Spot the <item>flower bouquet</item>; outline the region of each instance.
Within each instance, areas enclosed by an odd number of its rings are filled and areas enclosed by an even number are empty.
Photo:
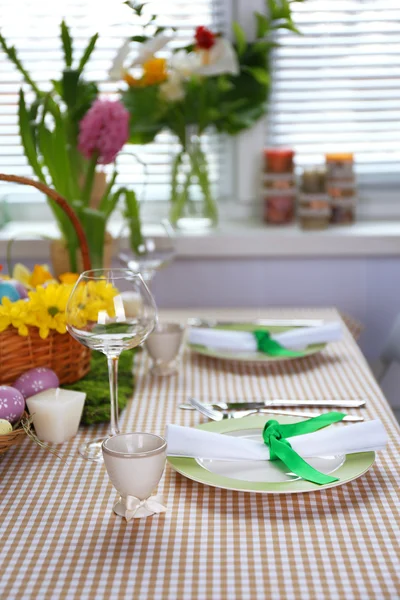
[[[200,206],[202,220],[207,227],[217,222],[217,210],[211,187],[206,154],[202,141],[203,134],[209,130],[234,135],[252,126],[267,110],[267,101],[270,84],[270,54],[275,44],[273,34],[279,27],[297,31],[292,21],[289,1],[269,0],[269,17],[255,12],[255,35],[253,41],[248,41],[242,28],[235,22],[233,26],[234,44],[221,35],[203,26],[196,27],[190,44],[183,47],[175,47],[166,57],[166,45],[175,38],[161,27],[155,28],[156,15],[151,15],[142,36],[135,36],[125,41],[114,61],[109,75],[112,80],[124,80],[128,86],[121,96],[123,103],[133,117],[130,122],[130,143],[149,143],[161,131],[167,129],[175,135],[181,146],[172,163],[170,220],[174,223],[183,226],[185,221]],[[138,17],[142,16],[143,4],[128,3]],[[136,55],[128,60],[132,44],[136,44]]]
[[[2,278],[0,285],[0,294],[2,298],[0,309],[0,384],[10,384],[28,369],[39,367],[47,367],[55,371],[61,383],[71,383],[81,378],[90,370],[90,351],[78,343],[67,333],[65,313],[66,304],[74,284],[74,274],[66,274],[56,281],[45,266],[35,266],[33,273],[27,276],[28,270],[17,264],[12,278]],[[9,292],[10,288],[17,291],[16,297]],[[33,287],[29,284],[28,280],[37,285]]]
[[[27,160],[38,180],[45,184],[49,184],[63,196],[74,210],[82,224],[87,238],[93,268],[102,268],[107,222],[120,200],[125,199],[125,213],[135,232],[134,245],[141,244],[138,208],[134,192],[123,187],[115,188],[117,176],[115,161],[118,153],[129,137],[129,113],[120,102],[99,98],[98,86],[93,82],[86,81],[83,74],[86,65],[95,47],[98,38],[97,34],[92,37],[79,60],[75,60],[72,37],[66,24],[61,22],[61,36],[65,65],[59,79],[52,79],[50,91],[41,90],[24,67],[14,47],[8,45],[4,37],[0,33],[0,46],[21,74],[25,82],[30,87],[29,101],[26,93],[22,87],[19,94],[18,117],[21,140]],[[79,260],[79,241],[70,220],[49,197],[49,203],[62,235],[68,254],[68,269],[75,272],[82,269]],[[107,182],[103,165],[115,164]]]

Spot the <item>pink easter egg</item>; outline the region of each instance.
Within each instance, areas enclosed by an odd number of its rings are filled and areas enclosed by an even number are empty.
[[[13,384],[16,389],[19,390],[25,399],[47,389],[59,387],[59,379],[56,373],[51,369],[43,367],[39,367],[30,370],[21,375]]]
[[[23,396],[19,390],[13,387],[2,385],[0,387],[0,419],[4,419],[13,424],[19,420],[23,413],[25,408],[25,401]]]

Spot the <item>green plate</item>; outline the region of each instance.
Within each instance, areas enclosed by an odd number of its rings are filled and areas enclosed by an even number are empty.
[[[326,473],[332,473],[339,478],[339,482],[323,485],[317,485],[299,478],[290,472],[281,461],[214,461],[190,458],[168,457],[168,462],[174,470],[192,480],[214,487],[230,490],[272,494],[301,493],[319,491],[332,487],[342,485],[359,477],[369,470],[375,460],[375,452],[365,452],[324,458],[306,459],[312,466]],[[239,419],[231,419],[203,424],[197,427],[210,431],[252,439],[261,439],[261,432],[266,421],[270,418],[276,419],[283,423],[291,423],[303,420],[296,417],[269,415],[258,415]]]
[[[302,352],[300,356],[294,357],[283,357],[269,356],[263,353],[255,352],[230,352],[226,350],[219,350],[196,344],[188,344],[188,346],[193,352],[210,357],[225,360],[234,360],[242,362],[271,362],[292,360],[296,360],[321,352],[326,346],[326,344],[316,344],[310,345]],[[221,325],[212,328],[218,329],[248,331],[253,331],[255,328],[273,333],[279,333],[293,329],[293,326],[269,326],[257,325],[254,323],[237,323],[233,325]]]

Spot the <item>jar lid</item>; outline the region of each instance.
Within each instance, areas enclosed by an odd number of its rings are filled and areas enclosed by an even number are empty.
[[[287,158],[293,157],[295,153],[294,150],[287,148],[267,148],[263,150],[265,156],[269,158],[269,157],[273,157],[277,156],[282,157],[289,157]]]
[[[352,153],[326,153],[325,156],[326,161],[339,162],[353,162],[354,158],[354,154]]]

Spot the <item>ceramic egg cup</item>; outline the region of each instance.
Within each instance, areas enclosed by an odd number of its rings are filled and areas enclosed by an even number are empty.
[[[184,336],[185,328],[183,325],[176,323],[158,323],[153,331],[146,340],[145,346],[154,363],[151,372],[155,376],[169,376],[177,373],[177,360],[179,357]]]
[[[105,467],[111,482],[121,496],[113,506],[114,513],[127,519],[144,517],[167,511],[160,496],[150,497],[160,480],[164,470],[166,459],[166,440],[160,436],[149,433],[134,432],[130,433],[117,434],[106,439],[102,444],[102,450]]]

